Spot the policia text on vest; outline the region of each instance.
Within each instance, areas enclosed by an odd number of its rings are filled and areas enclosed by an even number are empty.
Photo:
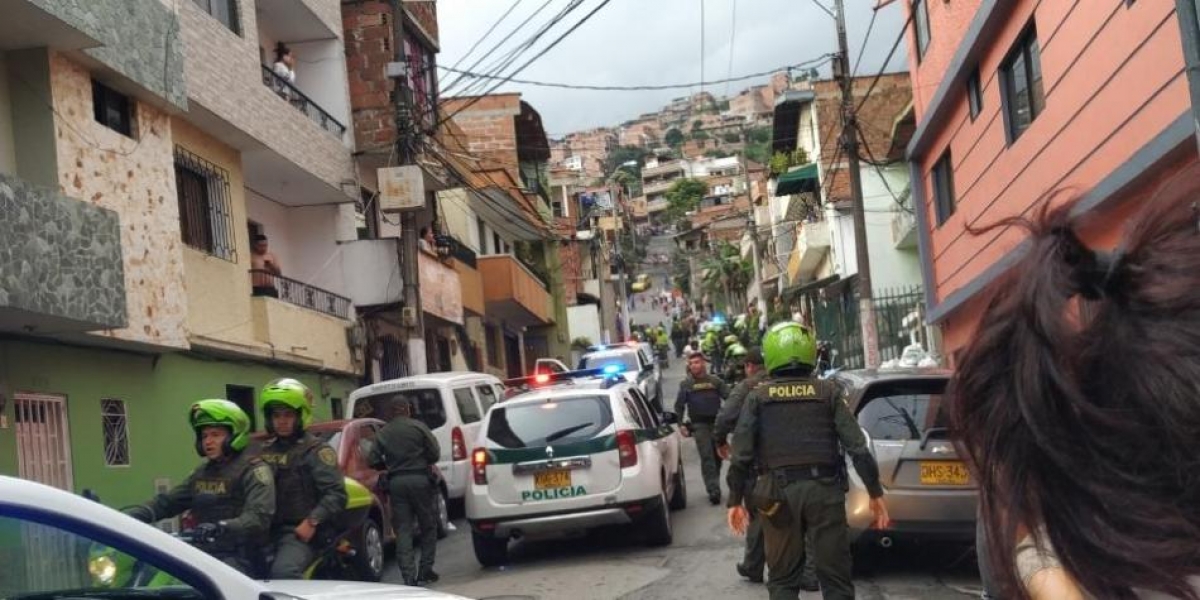
[[[825,599],[854,598],[845,508],[845,479],[843,451],[849,456],[872,498],[872,510],[886,519],[878,468],[864,437],[837,384],[824,380],[773,377],[763,380],[749,394],[734,433],[729,479],[730,485],[730,521],[735,530],[744,531],[746,514],[741,507],[746,482],[756,464],[761,474],[749,504],[764,518],[763,531],[769,573],[771,597],[797,597],[800,591],[805,553],[814,553],[818,578]],[[811,548],[805,544],[807,530],[811,530]]]

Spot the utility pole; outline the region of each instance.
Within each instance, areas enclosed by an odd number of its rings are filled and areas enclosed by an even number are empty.
[[[628,309],[628,294],[626,282],[627,276],[625,259],[621,250],[620,233],[617,220],[618,190],[610,180],[609,184],[610,202],[610,215],[614,241],[613,250],[617,259],[614,264],[618,266],[618,289],[621,325],[619,332],[622,341],[630,340],[631,331],[630,317]]]
[[[751,190],[750,175],[746,166],[745,153],[745,147],[747,142],[745,124],[741,123],[739,127],[742,143],[738,154],[739,164],[745,187],[745,192],[749,201],[749,232],[751,236],[753,259],[753,275],[757,284],[758,292],[756,303],[759,310],[760,320],[765,320],[766,310],[766,305],[762,273],[762,267],[759,252],[758,228],[755,216],[756,211]],[[790,68],[789,70],[789,82],[790,80]]]
[[[427,366],[420,289],[420,279],[418,263],[418,237],[416,211],[409,210],[401,213],[401,242],[399,246],[399,257],[404,288],[404,306],[412,309],[412,320],[407,323],[407,353],[408,375],[426,374]],[[400,165],[411,165],[416,163],[416,152],[420,133],[413,119],[411,92],[408,86],[408,64],[404,49],[404,18],[401,0],[391,0],[393,44],[396,64],[387,71],[394,81],[393,100],[395,106],[396,152]]]
[[[866,368],[877,367],[880,363],[873,297],[863,194],[858,153],[856,111],[853,95],[853,83],[845,23],[844,0],[835,0],[835,16],[839,49],[839,54],[834,63],[834,77],[840,80],[842,92],[842,123],[841,142],[847,157],[853,208],[853,219],[859,292],[859,313],[865,363]]]

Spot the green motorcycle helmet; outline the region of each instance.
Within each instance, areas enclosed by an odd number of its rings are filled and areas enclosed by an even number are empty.
[[[815,337],[809,329],[797,322],[780,322],[768,329],[763,342],[764,367],[772,374],[781,369],[806,367],[811,369],[816,365],[817,345]]]
[[[289,378],[283,378],[268,383],[259,394],[259,408],[264,416],[266,427],[269,433],[274,433],[270,412],[274,407],[285,407],[295,410],[298,415],[299,426],[296,435],[303,433],[311,423],[313,398],[311,392],[307,386],[297,380]]]
[[[728,347],[726,351],[726,356],[730,358],[740,358],[746,356],[747,350],[741,343],[734,343]]]
[[[215,426],[228,428],[230,434],[226,441],[224,450],[227,455],[244,450],[248,445],[251,425],[249,417],[237,404],[225,399],[207,399],[196,402],[192,405],[189,412],[189,422],[195,433],[195,449],[200,456],[204,456],[201,437],[202,428]]]
[[[723,343],[727,345],[737,344],[740,341],[737,335],[729,334],[731,335],[726,335],[723,339]]]

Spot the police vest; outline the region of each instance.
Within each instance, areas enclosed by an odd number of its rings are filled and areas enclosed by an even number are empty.
[[[691,381],[686,401],[688,406],[689,416],[693,419],[715,419],[721,408],[721,398],[717,381],[711,377],[703,379]]]
[[[304,472],[303,463],[308,452],[324,443],[315,437],[306,433],[291,446],[278,438],[262,449],[261,458],[274,469],[276,492],[276,511],[272,522],[277,525],[296,525],[309,516],[318,503],[317,491],[311,477]]]
[[[757,460],[767,470],[793,466],[836,465],[841,460],[832,404],[837,392],[833,384],[827,381],[808,379],[778,379],[761,381],[753,390],[759,401]]]
[[[248,470],[260,464],[260,460],[243,451],[227,463],[217,463],[209,461],[194,474],[191,480],[192,505],[190,509],[193,516],[199,523],[215,523],[236,518],[242,513],[246,499],[246,492],[241,483]],[[224,548],[211,549],[230,549],[237,543],[227,535],[216,543]]]

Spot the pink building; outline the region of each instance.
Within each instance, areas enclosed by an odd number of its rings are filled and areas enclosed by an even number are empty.
[[[1075,210],[1087,214],[1087,241],[1099,245],[1114,245],[1128,216],[1174,174],[1197,168],[1195,133],[1178,16],[1171,0],[1084,2],[1022,0],[940,2],[915,0],[901,3],[913,16],[908,43],[917,128],[908,147],[929,321],[941,326],[947,356],[967,341],[982,310],[981,289],[1005,272],[1024,250],[1021,233],[1012,229],[974,236],[966,228],[989,224],[1009,215],[1028,214],[1041,198],[1058,191],[1055,203],[1080,198]]]

